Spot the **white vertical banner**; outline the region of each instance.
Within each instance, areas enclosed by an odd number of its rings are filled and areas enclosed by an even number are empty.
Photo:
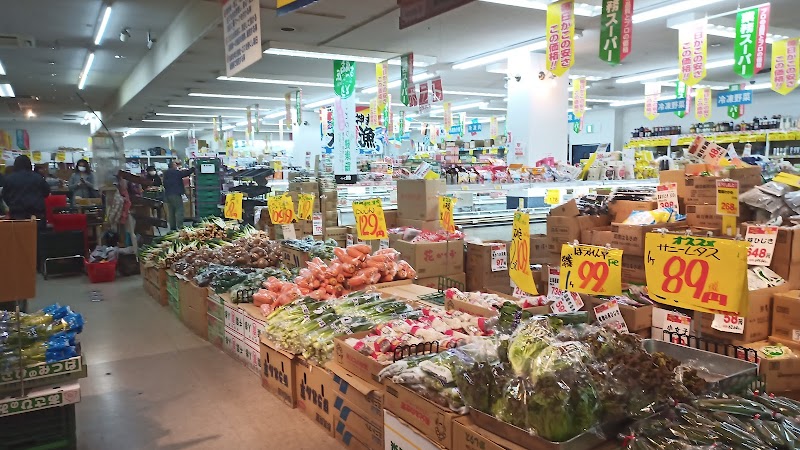
[[[334,141],[333,158],[334,175],[346,175],[357,174],[357,156],[356,115],[356,103],[355,96],[344,99],[337,97],[334,103],[333,114]]]
[[[259,0],[222,0],[222,9],[226,67],[226,76],[232,76],[261,59],[262,55],[261,37],[260,4]]]

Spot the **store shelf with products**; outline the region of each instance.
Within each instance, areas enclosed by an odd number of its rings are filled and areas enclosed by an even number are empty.
[[[786,148],[782,143],[791,143],[796,145],[789,145],[790,148],[800,146],[800,129],[776,129],[774,130],[759,130],[719,132],[643,137],[632,138],[625,146],[626,148],[645,149],[655,149],[659,154],[669,152],[672,147],[689,146],[697,136],[702,136],[708,140],[719,145],[730,144],[752,144],[752,153],[767,156],[784,156],[775,154],[777,148]],[[800,156],[800,154],[790,156]]]

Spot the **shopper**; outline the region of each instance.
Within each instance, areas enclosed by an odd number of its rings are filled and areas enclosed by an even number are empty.
[[[14,171],[3,180],[2,198],[8,208],[10,218],[16,220],[29,219],[34,216],[40,219],[39,224],[40,228],[46,226],[45,217],[45,199],[50,193],[50,188],[43,177],[33,171],[33,167],[28,156],[22,155],[16,158],[14,162]]]
[[[95,180],[89,164],[87,160],[82,159],[77,162],[75,170],[69,181],[69,186],[72,204],[73,202],[74,205],[76,197],[87,198],[97,198],[97,191],[94,184]]]
[[[157,173],[157,169],[153,166],[148,166],[146,170],[147,174],[146,178],[152,182],[151,187],[162,187],[162,181],[161,177]]]
[[[184,170],[179,170],[176,162],[170,162],[168,170],[163,173],[163,182],[166,206],[167,204],[168,220],[170,230],[176,230],[182,228],[184,220],[183,205],[183,196],[185,193],[183,179],[191,175],[195,172],[195,168]]]

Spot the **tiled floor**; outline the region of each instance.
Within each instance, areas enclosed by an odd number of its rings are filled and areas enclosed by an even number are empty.
[[[191,332],[166,308],[160,306],[145,294],[140,276],[118,278],[115,283],[89,285],[85,276],[46,280],[39,279],[36,299],[31,304],[31,311],[57,301],[83,314],[86,321],[85,331],[79,336],[88,365],[89,377],[81,381],[82,401],[77,407],[78,438],[79,448],[96,450],[159,449],[241,449],[322,450],[344,448],[298,411],[290,409],[261,387],[257,376],[242,365]],[[105,300],[91,303],[88,294],[93,290],[99,291]]]

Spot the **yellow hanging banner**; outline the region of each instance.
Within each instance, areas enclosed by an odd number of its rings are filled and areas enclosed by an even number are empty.
[[[287,194],[280,196],[268,197],[268,209],[272,223],[279,225],[284,225],[293,223],[295,219],[294,207],[292,198]]]
[[[695,109],[695,117],[701,122],[707,122],[711,115],[711,107],[712,97],[710,88],[696,88]]]
[[[661,83],[645,83],[645,97],[644,114],[647,119],[654,120],[658,115],[658,106],[661,90]]]
[[[388,232],[381,200],[378,198],[359,201],[354,201],[352,205],[355,218],[358,238],[365,241],[370,240],[388,239]]]
[[[313,209],[315,197],[314,194],[308,193],[300,193],[298,197],[297,218],[300,220],[312,220],[313,214]]]
[[[243,220],[243,209],[242,205],[243,199],[243,193],[239,192],[231,193],[226,195],[224,210],[224,217],[228,219]]]
[[[617,249],[611,249],[597,246],[562,244],[559,287],[562,291],[566,291],[585,294],[606,296],[621,295],[622,291],[621,284],[621,266],[623,250]]]
[[[585,77],[580,77],[572,81],[573,92],[572,96],[573,100],[573,113],[576,118],[583,118],[586,108],[586,95],[587,83]]]
[[[645,250],[645,267],[648,291],[651,298],[660,303],[708,313],[732,313],[744,316],[748,310],[747,272],[748,242],[728,239],[707,238],[661,233],[648,233],[646,237]]]
[[[56,156],[56,162],[65,162],[66,160],[66,152],[64,151],[57,151]]]
[[[32,151],[32,161],[34,164],[38,164],[42,162],[42,155],[41,151]]]
[[[547,38],[546,57],[548,70],[553,74],[557,76],[562,76],[573,66],[575,55],[574,37],[575,31],[574,0],[561,0],[554,3],[549,4],[547,8],[546,26],[547,28]]]
[[[454,215],[454,206],[457,200],[455,197],[440,196],[439,199],[439,222],[443,229],[449,233],[455,232]]]
[[[539,295],[537,288],[530,269],[530,214],[520,211],[516,211],[514,215],[512,233],[512,238],[509,251],[509,271],[511,279],[518,288],[527,293],[533,295]]]
[[[800,60],[798,60],[798,46],[800,40],[795,38],[772,42],[772,65],[771,76],[772,90],[786,96],[798,86],[798,75],[800,75]]]
[[[679,80],[683,82],[688,86],[694,86],[705,78],[707,72],[706,68],[707,56],[707,19],[702,19],[690,23],[679,28],[679,63],[680,67],[679,76]]]

